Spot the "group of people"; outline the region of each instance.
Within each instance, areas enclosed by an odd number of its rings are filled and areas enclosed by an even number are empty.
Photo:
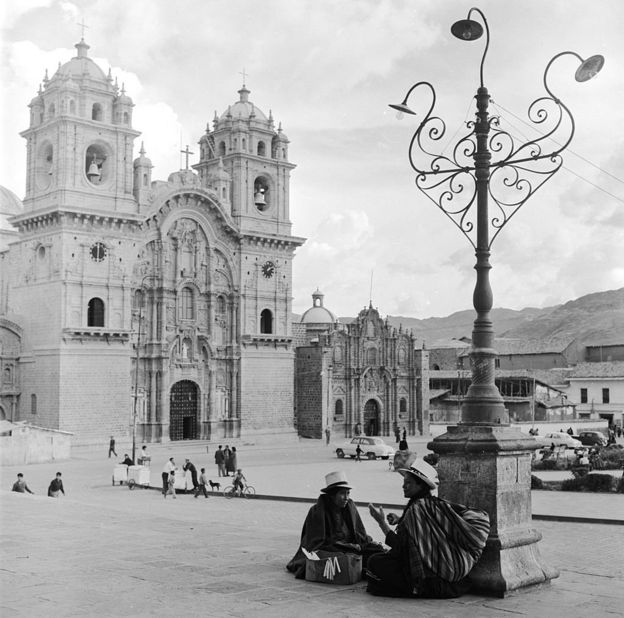
[[[215,464],[217,465],[218,477],[226,476],[230,476],[230,472],[234,476],[238,470],[237,465],[237,453],[235,445],[230,449],[229,445],[226,445],[224,449],[221,444],[219,445],[214,457]]]
[[[286,568],[298,578],[305,578],[306,552],[314,552],[321,558],[341,553],[361,554],[368,593],[379,596],[447,598],[458,597],[469,589],[468,575],[482,554],[489,534],[490,526],[489,515],[483,511],[443,500],[432,494],[437,487],[437,471],[423,460],[414,460],[408,467],[398,470],[403,478],[403,493],[408,502],[400,516],[394,513],[385,514],[382,507],[369,504],[369,511],[385,536],[386,549],[369,536],[350,496],[352,488],[344,472],[332,472],[326,476],[326,485],[314,506],[310,509],[303,526],[299,548]]]
[[[198,476],[196,467],[187,457],[181,471],[190,473],[195,499],[201,494],[206,498],[209,498],[207,485],[220,487],[220,483],[213,483],[207,476],[206,469],[202,467]],[[161,473],[162,481],[162,492],[164,499],[170,494],[175,500],[176,496],[175,488],[177,467],[173,456],[165,464]],[[242,469],[238,468],[234,472],[232,482],[233,486],[238,490],[242,490],[246,481]],[[235,447],[232,447],[235,454]],[[229,476],[228,473],[223,476]]]
[[[48,497],[59,497],[61,493],[65,495],[61,472],[57,472],[54,479],[52,479],[48,488]],[[24,478],[23,472],[17,473],[17,478],[12,487],[12,492],[35,494],[28,486]]]

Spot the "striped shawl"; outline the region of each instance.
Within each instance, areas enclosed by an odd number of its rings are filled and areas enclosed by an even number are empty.
[[[490,530],[489,516],[486,512],[451,503],[436,497],[430,496],[415,501],[407,506],[401,521],[408,535],[408,549],[411,579],[417,589],[422,580],[432,574],[449,582],[456,582],[466,577],[481,556]]]

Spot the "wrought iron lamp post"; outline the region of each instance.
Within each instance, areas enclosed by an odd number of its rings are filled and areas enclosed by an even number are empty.
[[[510,426],[508,412],[495,382],[494,332],[490,315],[493,299],[489,276],[491,247],[496,236],[531,195],[559,170],[562,164],[561,154],[572,140],[576,128],[569,108],[551,91],[547,77],[552,64],[561,56],[572,56],[580,62],[574,78],[581,83],[594,77],[604,64],[604,57],[597,55],[585,60],[575,52],[567,51],[555,55],[546,66],[542,82],[547,93],[529,105],[528,118],[543,134],[538,138],[520,143],[500,127],[499,118],[488,114],[490,96],[484,84],[483,71],[490,40],[488,23],[482,11],[471,7],[467,19],[456,22],[450,30],[460,40],[474,41],[486,33],[485,46],[480,65],[480,84],[476,94],[476,119],[467,123],[468,133],[452,145],[450,155],[434,152],[447,132],[444,121],[433,114],[436,102],[435,88],[423,80],[411,86],[401,104],[390,105],[400,113],[415,114],[408,105],[409,97],[417,90],[428,90],[429,108],[412,137],[409,148],[409,162],[416,174],[416,185],[459,229],[475,249],[477,274],[473,302],[476,313],[472,337],[472,382],[462,402],[460,424],[446,428],[447,432],[428,445],[440,455],[440,494],[449,499],[482,507],[490,513],[492,528],[486,551],[471,576],[476,589],[502,596],[510,590],[551,580],[558,573],[542,564],[536,545],[542,535],[531,527],[530,480],[530,450],[535,447],[534,441]],[[470,18],[473,13],[478,13],[484,25]],[[490,214],[490,200],[496,210]]]

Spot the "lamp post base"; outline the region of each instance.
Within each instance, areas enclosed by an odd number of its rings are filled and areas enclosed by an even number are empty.
[[[557,570],[543,563],[537,544],[542,537],[540,532],[532,527],[531,494],[531,453],[535,448],[535,441],[510,426],[489,426],[462,424],[447,427],[447,433],[436,438],[427,446],[439,455],[438,471],[440,479],[439,495],[446,500],[482,509],[490,515],[491,530],[484,552],[470,575],[473,591],[500,597],[514,590],[548,582],[559,575]]]

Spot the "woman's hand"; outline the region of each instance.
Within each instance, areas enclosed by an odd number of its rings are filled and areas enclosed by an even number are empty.
[[[400,517],[394,513],[388,513],[386,517],[387,521],[390,525],[394,525],[398,524]]]

